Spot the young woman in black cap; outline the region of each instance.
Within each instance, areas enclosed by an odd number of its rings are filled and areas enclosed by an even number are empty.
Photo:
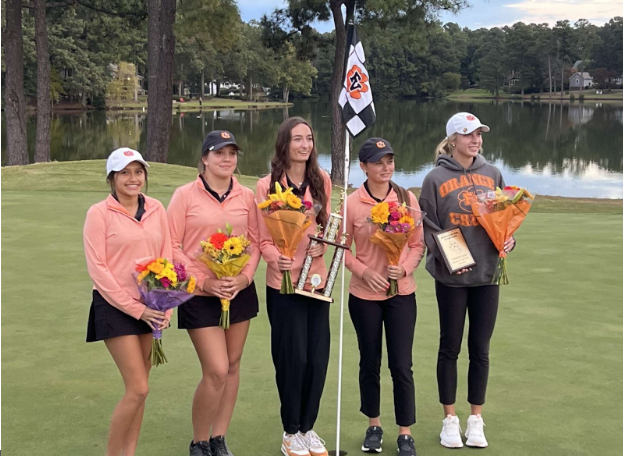
[[[113,412],[106,451],[107,456],[134,456],[140,432],[146,399],[149,390],[148,381],[151,365],[149,358],[152,342],[152,330],[168,328],[171,311],[165,313],[147,308],[140,300],[140,294],[133,274],[137,265],[160,257],[171,258],[171,245],[165,209],[160,202],[141,193],[142,188],[147,184],[147,165],[139,152],[128,148],[120,148],[111,153],[107,162],[107,180],[111,187],[111,194],[104,200],[92,206],[87,213],[84,229],[84,245],[88,272],[93,282],[93,299],[90,310],[87,337],[87,342],[103,340],[123,377],[125,393]]]
[[[238,393],[240,363],[251,319],[257,316],[259,305],[253,277],[260,258],[258,227],[258,211],[252,191],[240,185],[233,175],[237,167],[239,148],[230,132],[221,130],[210,132],[204,139],[197,180],[176,189],[168,208],[174,260],[185,264],[189,272],[197,278],[196,296],[178,309],[178,328],[187,329],[200,361],[203,376],[195,392],[192,409],[193,437],[190,447],[190,456],[225,456],[230,455],[225,439]],[[219,279],[204,264],[197,260],[201,242],[219,230],[224,230],[227,222],[233,227],[233,235],[245,235],[251,242],[251,259],[238,276]],[[219,327],[221,308],[220,298],[230,299],[230,328],[225,330]]]
[[[310,239],[305,235],[299,244],[294,258],[287,258],[279,253],[263,221],[259,221],[262,255],[267,263],[266,292],[267,307],[271,328],[271,349],[281,405],[281,417],[284,430],[281,449],[285,456],[327,456],[327,451],[322,440],[313,429],[318,413],[328,365],[330,344],[329,303],[296,294],[280,294],[281,271],[290,270],[294,281],[300,275]],[[274,193],[277,181],[283,188],[292,187],[295,194],[305,200],[318,202],[321,209],[306,234],[314,234],[316,224],[326,226],[330,211],[331,183],[329,175],[320,168],[312,127],[301,117],[293,117],[282,123],[278,131],[274,155],[271,162],[271,174],[258,181],[256,193],[258,201],[264,201],[269,193]],[[327,275],[326,267],[322,258],[325,248],[318,244],[307,252],[314,257],[309,275],[319,274],[324,279]],[[317,289],[325,287],[323,281]]]
[[[399,428],[397,443],[399,456],[415,456],[416,452],[410,428],[415,422],[415,391],[412,368],[412,351],[417,312],[415,293],[416,285],[413,274],[424,254],[422,226],[416,227],[401,255],[398,266],[389,265],[385,251],[368,240],[375,229],[369,221],[371,210],[379,202],[405,204],[418,212],[419,206],[415,196],[392,181],[394,170],[394,152],[387,140],[380,138],[369,138],[362,146],[359,152],[360,166],[368,178],[363,185],[349,196],[347,201],[346,232],[350,234],[348,242],[355,244],[356,255],[346,250],[345,265],[352,274],[349,289],[349,312],[357,334],[360,356],[359,382],[362,413],[368,417],[369,425],[362,447],[363,452],[380,453],[383,434],[380,419],[380,374],[383,332],[384,327],[390,371],[393,383],[395,420]],[[397,279],[399,291],[397,295],[388,298],[389,279]]]
[[[471,113],[461,112],[456,114],[449,119],[446,126],[447,137],[436,148],[436,167],[425,177],[420,198],[421,206],[431,223],[425,223],[425,239],[428,250],[426,262],[426,268],[435,280],[441,331],[437,365],[437,374],[439,397],[444,410],[444,418],[440,435],[441,445],[450,448],[459,448],[463,446],[460,423],[455,410],[457,382],[457,361],[461,347],[466,316],[469,315],[468,347],[469,351],[468,396],[471,411],[465,433],[467,447],[483,447],[489,446],[484,434],[484,422],[481,415],[487,387],[489,368],[489,347],[496,320],[499,298],[499,285],[491,285],[499,254],[486,232],[479,224],[472,212],[470,200],[474,194],[493,191],[498,187],[503,188],[504,182],[500,171],[495,166],[488,164],[482,155],[482,133],[490,130],[488,126],[481,124],[478,118]],[[450,274],[432,235],[438,230],[460,227],[476,263],[475,267]],[[511,237],[505,244],[505,251],[510,252],[516,243]]]

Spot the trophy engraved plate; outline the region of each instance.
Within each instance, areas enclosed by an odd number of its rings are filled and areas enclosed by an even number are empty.
[[[332,303],[331,293],[339,270],[344,253],[344,249],[349,249],[345,244],[346,238],[345,234],[342,235],[339,243],[335,242],[337,238],[342,218],[340,214],[343,202],[347,192],[343,191],[341,197],[340,203],[334,212],[330,214],[327,226],[322,237],[319,237],[322,231],[322,226],[317,226],[315,236],[309,235],[310,242],[307,250],[319,244],[336,247],[323,290],[315,291],[322,282],[322,278],[320,274],[314,274],[308,282],[309,273],[313,262],[313,257],[308,254],[305,258],[297,284],[295,288],[295,293]],[[306,283],[312,289],[309,291],[305,289]]]

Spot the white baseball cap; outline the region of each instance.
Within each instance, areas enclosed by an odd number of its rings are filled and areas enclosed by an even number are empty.
[[[461,112],[452,116],[448,121],[446,127],[446,132],[447,138],[456,133],[459,134],[469,134],[478,128],[481,128],[483,132],[489,132],[490,128],[480,122],[480,121],[477,117],[470,113],[465,112]]]
[[[106,167],[108,176],[113,171],[117,172],[122,170],[129,164],[136,161],[143,164],[146,168],[150,166],[143,158],[140,152],[126,147],[122,147],[113,151],[108,157]]]

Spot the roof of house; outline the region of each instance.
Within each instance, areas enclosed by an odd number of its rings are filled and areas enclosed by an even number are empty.
[[[570,79],[577,75],[578,75],[582,76],[585,80],[588,79],[593,79],[589,72],[576,72],[570,76]]]

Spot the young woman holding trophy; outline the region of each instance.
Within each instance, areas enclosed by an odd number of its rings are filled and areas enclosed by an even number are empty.
[[[174,259],[183,263],[197,279],[196,296],[178,309],[178,327],[188,331],[201,365],[203,375],[194,395],[192,408],[193,438],[189,450],[190,456],[230,456],[225,437],[232,416],[238,392],[240,363],[251,320],[258,314],[259,305],[253,277],[260,259],[258,221],[258,212],[253,192],[241,185],[233,175],[237,167],[239,148],[233,135],[229,131],[217,130],[209,133],[203,140],[198,179],[177,189],[167,207]],[[227,223],[234,235],[244,235],[251,242],[250,259],[235,277],[218,277],[199,258],[201,242],[219,235],[223,238]],[[221,299],[230,301],[228,325],[221,327],[222,305]]]
[[[360,166],[368,178],[363,185],[347,198],[346,231],[349,235],[348,244],[355,242],[356,256],[347,250],[345,264],[352,274],[349,289],[349,312],[357,334],[360,356],[359,382],[362,413],[368,417],[369,424],[362,448],[364,452],[380,453],[383,434],[380,418],[380,375],[383,326],[385,330],[389,365],[393,382],[395,419],[399,428],[397,444],[399,456],[415,456],[415,446],[409,427],[415,423],[415,391],[412,368],[412,350],[417,311],[415,294],[416,284],[413,275],[424,253],[421,213],[415,196],[392,181],[395,154],[388,141],[381,138],[369,138],[359,150]],[[393,258],[390,262],[388,251],[393,251]]]
[[[324,456],[328,454],[323,442],[313,429],[318,413],[328,365],[330,344],[329,302],[298,294],[281,294],[282,272],[289,270],[293,281],[297,281],[308,254],[313,258],[309,270],[309,278],[314,277],[314,285],[306,283],[305,289],[324,289],[327,272],[323,259],[325,248],[321,243],[308,248],[310,242],[308,236],[316,233],[316,224],[325,227],[329,218],[332,185],[329,175],[320,168],[313,130],[307,121],[299,117],[294,117],[283,122],[278,130],[275,151],[271,164],[271,174],[257,181],[256,198],[260,202],[279,189],[293,188],[293,194],[306,201],[313,202],[318,211],[298,245],[296,252],[291,259],[280,253],[267,227],[263,222],[259,221],[262,257],[267,261],[266,292],[267,309],[271,327],[271,349],[281,405],[281,417],[284,430],[281,449],[285,456]]]

